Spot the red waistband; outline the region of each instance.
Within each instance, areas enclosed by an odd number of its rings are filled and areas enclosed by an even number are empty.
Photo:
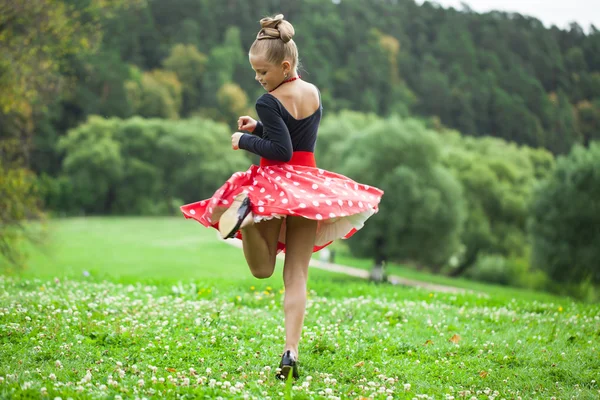
[[[316,163],[314,153],[305,151],[297,151],[293,153],[291,160],[287,162],[270,160],[263,158],[260,159],[260,166],[262,167],[280,165],[288,164],[293,165],[307,166],[312,167],[316,167]]]

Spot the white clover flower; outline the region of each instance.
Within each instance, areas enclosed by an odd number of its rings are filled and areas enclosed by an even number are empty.
[[[54,381],[55,379],[56,381],[56,375],[53,373],[51,373],[48,377],[49,379]]]
[[[405,391],[410,391],[411,389],[411,384],[409,383],[405,383],[403,386]]]
[[[137,384],[139,387],[143,387],[145,384],[144,380],[143,379],[139,379],[137,383]]]

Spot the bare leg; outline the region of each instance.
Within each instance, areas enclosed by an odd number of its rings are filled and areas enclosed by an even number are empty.
[[[286,226],[286,254],[283,274],[285,289],[284,309],[285,317],[286,341],[284,352],[290,350],[298,357],[298,347],[302,329],[306,305],[306,292],[308,276],[308,267],[313,249],[317,226],[317,221],[307,219],[299,217],[287,217]]]
[[[243,249],[247,262],[252,273],[257,278],[263,279],[270,277],[273,273],[275,267],[277,246],[281,225],[284,220],[275,218],[270,220],[265,221],[255,224],[251,224],[246,227],[242,228],[243,245]]]

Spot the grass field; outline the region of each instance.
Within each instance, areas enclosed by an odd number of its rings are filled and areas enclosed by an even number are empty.
[[[267,280],[251,279],[240,250],[218,241],[214,230],[205,229],[195,222],[174,218],[82,218],[51,222],[48,246],[34,252],[23,277],[0,276],[0,398],[176,398],[374,398],[559,399],[597,399],[600,395],[600,306],[574,302],[569,299],[478,284],[460,283],[476,291],[459,294],[442,294],[414,288],[371,284],[351,277],[311,269],[308,309],[301,347],[301,379],[286,384],[272,378],[283,343],[282,283],[280,273]]]

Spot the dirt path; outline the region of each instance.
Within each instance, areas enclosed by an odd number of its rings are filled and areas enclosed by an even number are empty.
[[[430,291],[450,293],[462,293],[468,291],[464,289],[456,287],[437,284],[421,281],[409,279],[393,275],[388,275],[388,281],[393,284],[406,286],[419,287]],[[370,274],[368,270],[342,265],[330,263],[314,259],[311,258],[310,267],[344,274],[361,278],[368,279]],[[229,239],[224,242],[238,248],[242,248],[242,242],[238,239]],[[277,258],[284,259],[284,253],[280,253]],[[218,233],[217,235],[219,240],[223,240]]]

